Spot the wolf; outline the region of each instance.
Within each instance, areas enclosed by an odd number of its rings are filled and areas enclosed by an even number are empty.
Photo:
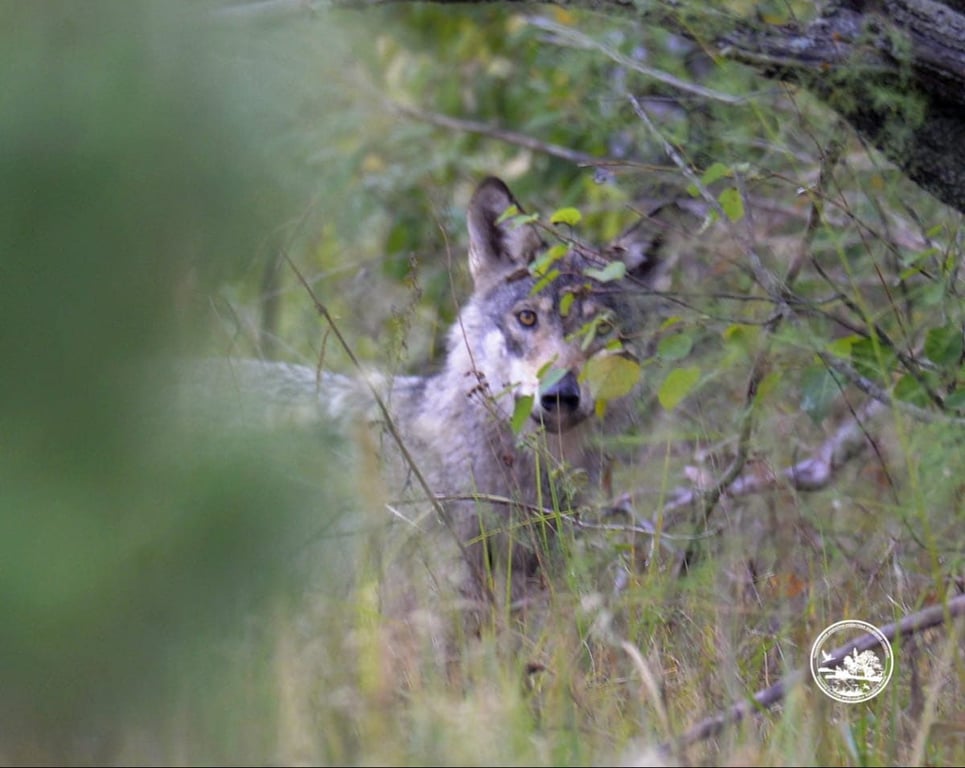
[[[613,398],[612,378],[635,377],[640,331],[646,315],[647,287],[658,261],[659,236],[637,224],[605,248],[595,249],[565,236],[554,245],[548,241],[553,231],[528,215],[503,181],[491,176],[480,183],[467,207],[468,262],[473,288],[450,331],[444,363],[438,373],[422,376],[366,376],[362,382],[304,366],[256,361],[232,362],[233,384],[277,404],[331,420],[361,413],[382,438],[372,443],[384,468],[394,513],[378,548],[385,569],[384,602],[411,611],[425,592],[412,586],[422,582],[442,611],[447,606],[476,615],[487,606],[520,607],[544,588],[559,525],[603,478],[608,460],[598,435],[632,424],[632,397]],[[631,386],[617,386],[617,395],[629,394]]]

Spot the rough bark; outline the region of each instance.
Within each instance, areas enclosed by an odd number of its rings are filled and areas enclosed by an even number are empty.
[[[716,41],[721,54],[754,67],[765,76],[801,84],[821,98],[915,182],[943,201],[965,213],[965,4],[959,0],[886,0],[879,2],[853,0],[828,6],[820,17],[802,29],[747,27],[729,33]]]

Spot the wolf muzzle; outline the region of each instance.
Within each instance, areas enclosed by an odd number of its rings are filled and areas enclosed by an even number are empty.
[[[583,420],[586,410],[581,408],[582,400],[580,385],[574,373],[570,371],[550,387],[541,393],[539,398],[540,410],[534,417],[541,421],[546,428],[553,432],[563,432]]]

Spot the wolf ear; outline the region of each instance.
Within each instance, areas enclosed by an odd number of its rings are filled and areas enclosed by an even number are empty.
[[[467,214],[469,238],[469,265],[474,282],[478,285],[487,284],[511,272],[528,265],[545,245],[533,224],[520,225],[509,219],[497,223],[500,218],[511,206],[515,206],[517,213],[524,213],[522,208],[503,181],[494,177],[489,177],[480,184],[469,203]]]
[[[673,233],[692,231],[701,220],[675,200],[658,204],[626,230],[605,249],[605,253],[609,258],[621,261],[627,266],[627,274],[636,280],[652,287],[660,278],[660,274],[666,271],[666,255],[664,246]]]
[[[627,269],[627,274],[636,279],[648,282],[660,263],[659,251],[663,241],[662,233],[645,219],[641,219],[626,230],[606,247],[605,254],[610,259],[624,262]]]

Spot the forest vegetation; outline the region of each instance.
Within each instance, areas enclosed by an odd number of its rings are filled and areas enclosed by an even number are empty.
[[[572,0],[561,3],[231,0],[178,4],[144,2],[0,2],[0,718],[0,764],[693,764],[953,765],[965,763],[965,333],[963,100],[965,8],[952,0],[878,2]],[[233,428],[183,417],[175,398],[180,360],[201,357],[259,357],[353,373],[354,361],[396,375],[437,369],[446,333],[469,289],[465,209],[478,181],[497,174],[541,221],[572,208],[565,235],[605,243],[641,217],[670,210],[632,429],[612,439],[611,515],[565,529],[566,577],[552,585],[552,615],[537,627],[500,617],[446,674],[423,648],[388,654],[366,559],[366,530],[388,512],[356,434],[325,427]],[[827,626],[847,618],[893,628],[894,674],[871,701],[843,705],[821,694],[807,671],[812,643]]]

